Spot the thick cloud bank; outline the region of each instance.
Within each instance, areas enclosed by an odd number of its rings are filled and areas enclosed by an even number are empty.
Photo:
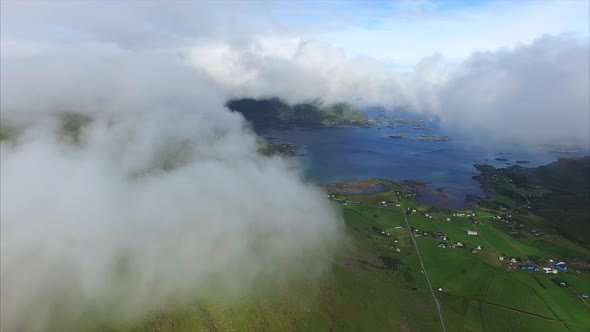
[[[475,133],[483,131],[490,132],[512,139],[533,143],[580,144],[588,146],[590,139],[590,56],[588,43],[582,43],[566,36],[557,37],[545,36],[528,45],[521,45],[511,50],[492,52],[482,52],[474,54],[461,65],[439,92],[439,104],[437,112],[448,121],[456,122],[466,127]]]
[[[196,46],[192,51],[192,62],[207,73],[235,96],[280,96],[291,101],[319,98],[329,101],[347,101],[360,106],[377,105],[436,115],[445,123],[477,134],[483,132],[502,138],[528,143],[589,144],[590,73],[590,56],[588,43],[566,35],[541,37],[530,44],[520,45],[510,49],[475,53],[463,62],[453,65],[446,63],[442,55],[428,56],[418,63],[412,71],[402,72],[377,60],[366,57],[346,57],[340,50],[324,43],[296,40],[269,40],[252,43],[249,47],[235,48],[222,44]]]
[[[340,235],[340,217],[319,189],[303,182],[283,159],[262,157],[258,154],[255,137],[247,129],[241,116],[222,108],[223,101],[208,81],[170,54],[135,53],[108,48],[75,48],[58,54],[50,51],[24,57],[4,57],[2,79],[2,125],[18,126],[19,134],[1,144],[1,302],[2,330],[46,330],[58,321],[66,324],[102,316],[108,322],[113,319],[132,319],[160,305],[201,294],[213,288],[231,295],[246,291],[252,282],[284,280],[304,267],[307,274],[320,272],[322,266],[328,266],[331,249]],[[77,134],[63,122],[73,119],[82,126]],[[63,112],[77,112],[83,114],[69,117]]]

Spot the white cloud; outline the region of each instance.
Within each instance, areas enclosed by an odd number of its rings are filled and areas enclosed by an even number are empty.
[[[226,89],[228,96],[236,97],[245,96],[255,97],[278,96],[293,102],[320,98],[328,102],[347,101],[360,106],[375,105],[406,108],[411,111],[438,114],[444,123],[470,131],[483,131],[497,137],[529,143],[571,143],[587,145],[588,140],[589,86],[589,46],[587,42],[568,35],[542,37],[529,44],[522,44],[510,49],[475,53],[462,62],[450,63],[440,54],[424,58],[409,72],[401,72],[383,62],[367,57],[347,57],[342,50],[328,44],[312,40],[290,43],[290,52],[272,53],[273,43],[255,43],[256,47],[231,48],[222,44],[211,46],[213,50],[224,50],[210,57],[205,57],[207,46],[193,49],[190,57],[193,63]]]
[[[487,48],[487,44],[469,43],[458,51],[466,60],[453,59],[457,54],[432,54],[444,40],[407,38],[398,40],[376,32],[368,41],[394,58],[419,60],[412,71],[397,71],[395,65],[369,56],[349,56],[348,51],[314,37],[313,29],[300,29],[302,22],[285,23],[269,4],[235,3],[237,7],[181,2],[166,7],[156,3],[82,2],[76,3],[2,2],[0,100],[2,124],[16,124],[25,128],[16,145],[1,143],[1,245],[2,329],[43,330],[50,319],[63,316],[75,320],[88,309],[134,317],[180,293],[192,294],[206,288],[211,277],[226,276],[222,285],[239,292],[257,277],[278,276],[271,270],[277,260],[285,263],[285,272],[293,268],[288,259],[312,251],[329,255],[331,246],[340,234],[340,219],[317,188],[302,182],[283,160],[263,158],[256,153],[255,138],[245,127],[243,119],[222,107],[228,97],[279,95],[293,102],[317,97],[330,101],[348,101],[359,105],[378,104],[440,115],[443,120],[473,131],[485,130],[527,141],[588,142],[588,39],[563,35],[544,37],[513,48],[468,54],[474,48]],[[93,121],[83,129],[80,146],[69,144],[59,134],[59,114],[67,110],[91,115]],[[486,37],[511,46],[515,40],[508,29]],[[479,36],[476,31],[453,30],[468,40]],[[123,276],[117,277],[118,262],[130,258]],[[157,171],[163,160],[173,164],[170,171]],[[426,52],[418,57],[401,51],[411,48]],[[521,38],[527,39],[541,31],[534,27]],[[413,33],[420,34],[436,27],[428,24]],[[54,311],[58,302],[66,305],[66,313]],[[279,255],[275,258],[259,254],[263,252]],[[113,289],[123,292],[124,297],[117,297]],[[341,22],[321,29],[338,27]],[[360,42],[352,35],[350,43]],[[232,269],[241,268],[239,276]]]
[[[205,76],[191,67],[176,49],[123,49],[115,43],[44,43],[15,41],[2,45],[0,105],[2,125],[19,127],[22,131],[15,142],[0,142],[0,207],[0,279],[2,330],[44,331],[50,329],[85,329],[94,324],[107,326],[136,319],[150,311],[213,291],[229,296],[241,295],[255,282],[282,283],[293,278],[313,278],[331,264],[332,250],[342,235],[340,215],[318,187],[304,182],[288,162],[280,158],[266,158],[257,153],[256,139],[240,115],[223,108],[223,91]],[[62,112],[76,112],[90,116],[92,121],[81,129],[78,145],[62,133]]]

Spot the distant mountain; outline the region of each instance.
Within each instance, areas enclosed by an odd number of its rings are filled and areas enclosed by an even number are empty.
[[[225,105],[232,111],[239,112],[252,124],[255,129],[274,128],[283,128],[295,126],[306,127],[327,127],[350,126],[368,126],[371,124],[367,115],[354,109],[352,106],[346,103],[337,103],[328,105],[324,105],[320,102],[312,102],[290,105],[284,101],[278,98],[257,99],[247,98],[229,100]]]

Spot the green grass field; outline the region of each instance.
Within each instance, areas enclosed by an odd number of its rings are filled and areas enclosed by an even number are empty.
[[[520,271],[510,272],[498,271],[494,276],[494,278],[485,298],[485,302],[517,310],[526,312],[554,320],[555,316],[548,306],[545,303],[542,298],[538,296],[534,288],[511,277],[513,274],[521,273]]]
[[[482,308],[485,331],[494,332],[507,332],[536,331],[541,332],[545,331],[550,332],[569,332],[568,328],[563,324],[558,322],[537,317],[491,304],[485,303]]]
[[[213,292],[196,298],[189,305],[161,308],[136,322],[107,327],[112,331],[440,331],[441,327],[435,306],[402,212],[409,207],[422,211],[407,215],[410,226],[420,230],[416,241],[435,293],[441,305],[447,331],[586,331],[590,328],[590,304],[581,298],[580,293],[590,293],[588,275],[574,271],[552,275],[515,269],[508,271],[509,263],[498,259],[499,255],[525,258],[529,256],[582,258],[589,252],[556,234],[548,234],[541,239],[534,237],[515,238],[492,218],[498,211],[477,209],[477,224],[465,217],[452,217],[457,211],[429,208],[408,197],[401,200],[402,207],[381,207],[380,201],[398,201],[394,190],[384,193],[361,195],[338,195],[344,217],[348,239],[342,246],[333,263],[321,277],[299,278],[278,288],[275,284],[258,283],[239,299],[226,299]],[[464,248],[440,248],[436,232],[444,232],[448,244],[459,241],[465,244]],[[556,278],[567,282],[569,287],[561,287],[555,282]],[[479,231],[479,236],[467,236],[467,229]],[[103,324],[92,323],[96,330],[107,330]],[[67,326],[56,324],[54,330],[59,331],[67,330]],[[482,251],[471,252],[479,245]],[[427,218],[423,213],[429,213],[434,218]],[[534,213],[525,217],[534,219]]]
[[[339,200],[349,203],[342,206],[350,241],[337,258],[330,272],[313,282],[294,285],[275,293],[253,288],[251,296],[237,302],[225,303],[212,297],[182,311],[150,316],[134,330],[165,330],[256,331],[261,330],[310,331],[441,331],[440,323],[400,207],[380,207],[380,201],[398,201],[394,191],[384,193],[363,195],[338,195]],[[492,218],[495,213],[489,210],[477,210],[479,223],[473,224],[468,218],[452,216],[453,211],[432,209],[422,206],[413,199],[402,198],[403,208],[416,208],[419,212],[408,215],[409,225],[421,231],[416,240],[437,297],[441,304],[447,331],[580,331],[590,325],[590,308],[579,295],[588,291],[588,280],[572,273],[563,273],[556,276],[518,270],[506,271],[506,265],[498,260],[499,255],[525,258],[529,256],[550,257],[561,255],[572,257],[582,257],[585,251],[564,239],[547,237],[542,240],[532,237],[523,240],[513,237]],[[438,248],[439,239],[429,234],[443,232],[448,238],[446,243],[463,242],[466,248]],[[551,278],[561,278],[571,285],[567,288],[559,287]],[[466,229],[478,230],[479,236],[467,236]],[[483,250],[476,253],[470,251],[480,245]],[[433,215],[433,219],[425,217],[424,212]]]

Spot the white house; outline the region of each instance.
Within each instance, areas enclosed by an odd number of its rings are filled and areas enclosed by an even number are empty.
[[[467,235],[477,236],[478,234],[478,232],[477,231],[467,230]]]

